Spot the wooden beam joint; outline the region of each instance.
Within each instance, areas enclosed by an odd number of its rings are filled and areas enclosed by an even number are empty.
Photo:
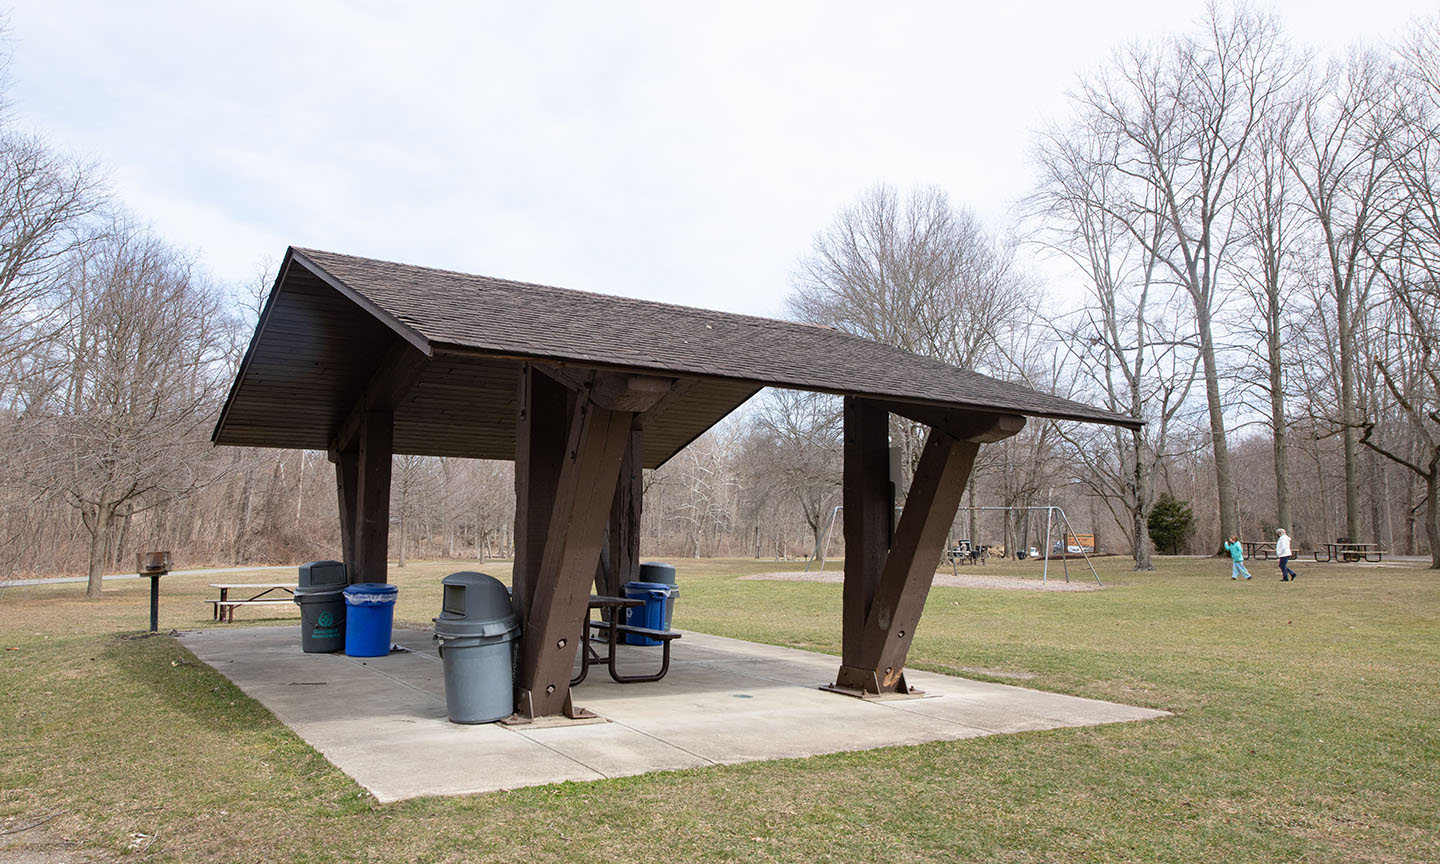
[[[377,411],[394,412],[416,384],[431,359],[404,340],[400,340],[394,343],[377,365],[367,385],[345,418],[336,430],[330,449],[341,452],[356,448],[365,413]]]
[[[879,403],[888,411],[946,434],[957,441],[972,443],[993,443],[1015,435],[1026,426],[1026,418],[1021,415],[968,410],[893,401]]]
[[[606,410],[640,413],[648,410],[662,400],[677,384],[676,378],[595,369],[578,366],[538,363],[534,366],[553,379],[582,394],[590,401]]]

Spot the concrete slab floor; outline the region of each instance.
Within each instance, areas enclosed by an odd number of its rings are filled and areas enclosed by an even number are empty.
[[[670,673],[660,682],[619,685],[599,666],[575,691],[575,703],[610,721],[585,725],[519,726],[453,724],[447,720],[442,664],[429,631],[395,629],[392,640],[404,650],[377,659],[301,652],[299,625],[273,627],[226,627],[180,634],[181,643],[251,696],[383,803],[418,796],[478,793],[565,781],[584,781],[717,764],[797,757],[1021,731],[1131,721],[1167,716],[1166,712],[912,670],[906,672],[908,683],[926,692],[926,698],[866,701],[818,690],[834,679],[838,657],[690,632],[674,643]],[[632,673],[656,667],[660,649],[624,646],[621,652],[621,668]]]

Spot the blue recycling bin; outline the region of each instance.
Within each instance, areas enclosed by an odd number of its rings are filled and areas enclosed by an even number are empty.
[[[644,600],[643,605],[627,608],[626,623],[631,626],[660,630],[668,630],[672,619],[674,602],[679,593],[678,587],[669,583],[637,582],[626,582],[623,586],[626,598]],[[626,633],[624,644],[648,646],[662,645],[663,641],[640,635]]]
[[[387,655],[390,651],[394,608],[398,593],[397,586],[381,583],[356,583],[346,587],[343,592],[346,608],[345,643],[345,655],[356,657],[374,657]]]

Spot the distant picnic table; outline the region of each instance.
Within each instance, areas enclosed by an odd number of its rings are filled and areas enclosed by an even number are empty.
[[[219,599],[204,601],[213,604],[213,620],[233,623],[235,607],[243,605],[286,604],[294,603],[293,596],[297,585],[293,582],[270,582],[266,583],[210,583],[209,587],[219,589]],[[229,593],[232,589],[242,591],[254,591],[241,599],[229,599]],[[288,593],[290,597],[266,596],[278,591]]]
[[[1358,562],[1362,560],[1373,563],[1377,563],[1383,560],[1384,549],[1380,544],[1370,543],[1335,542],[1320,544],[1314,553],[1314,561],[1322,563],[1330,561],[1335,561],[1351,563]]]
[[[1261,541],[1241,541],[1245,557],[1265,560],[1273,557],[1273,545],[1267,542]]]

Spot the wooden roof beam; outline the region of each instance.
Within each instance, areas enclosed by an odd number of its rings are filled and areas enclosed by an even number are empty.
[[[363,418],[367,412],[393,412],[416,384],[431,359],[408,342],[397,340],[386,353],[377,366],[366,387],[336,431],[331,445],[332,461],[336,452],[351,450],[357,446]]]
[[[995,413],[891,401],[878,401],[878,405],[888,411],[945,433],[957,441],[973,443],[993,443],[1015,435],[1023,429],[1026,423],[1026,417],[1018,414]]]

